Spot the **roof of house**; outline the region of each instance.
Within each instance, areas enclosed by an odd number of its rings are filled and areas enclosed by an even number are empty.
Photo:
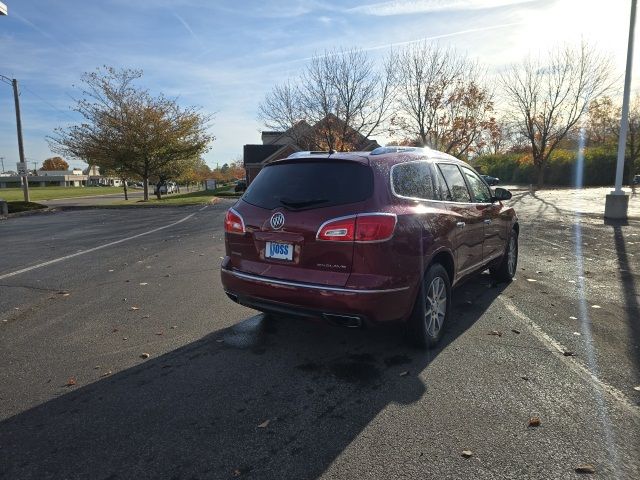
[[[275,145],[271,144],[265,145],[258,144],[258,145],[253,144],[244,145],[244,154],[243,156],[245,165],[250,164],[258,164],[282,148],[282,145]]]

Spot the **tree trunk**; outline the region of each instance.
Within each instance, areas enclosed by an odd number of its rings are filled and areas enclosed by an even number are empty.
[[[125,200],[126,201],[128,201],[128,195],[127,184],[126,179],[121,179],[123,183],[124,192]]]
[[[537,170],[537,189],[543,188],[544,184],[544,164],[540,164],[536,163],[535,165]]]
[[[145,175],[143,179],[143,197],[144,201],[148,201],[148,175]]]

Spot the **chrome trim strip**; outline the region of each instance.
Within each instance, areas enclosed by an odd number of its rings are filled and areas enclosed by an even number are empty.
[[[222,269],[223,271],[242,279],[255,281],[270,284],[297,287],[318,290],[331,291],[343,293],[363,293],[367,294],[376,293],[387,293],[408,290],[409,286],[399,288],[387,289],[362,290],[336,287],[325,286],[314,284],[310,284],[295,282],[273,279],[250,274],[242,273],[235,271],[226,269]]]

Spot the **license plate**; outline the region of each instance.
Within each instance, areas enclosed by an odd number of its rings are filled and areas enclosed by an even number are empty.
[[[287,260],[291,261],[293,258],[293,245],[289,244],[273,242],[266,242],[265,253],[265,257],[268,258]]]

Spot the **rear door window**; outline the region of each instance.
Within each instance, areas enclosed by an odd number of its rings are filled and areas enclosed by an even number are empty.
[[[410,163],[398,164],[393,167],[392,172],[392,184],[394,193],[399,196],[422,199],[434,199],[434,189],[430,166],[427,162],[411,162]]]
[[[242,199],[248,203],[266,209],[282,207],[292,210],[299,210],[317,208],[360,202],[371,197],[373,190],[373,172],[369,166],[355,162],[337,159],[329,161],[325,160],[319,161],[307,160],[292,162],[284,162],[266,166],[249,186]]]
[[[453,164],[448,164],[440,163],[438,166],[445,180],[450,193],[451,201],[466,203],[471,203],[471,196],[461,172],[457,166]]]

